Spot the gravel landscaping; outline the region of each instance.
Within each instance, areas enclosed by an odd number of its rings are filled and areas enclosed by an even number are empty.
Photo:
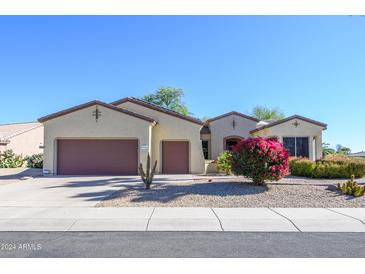
[[[308,208],[315,207],[365,207],[365,197],[355,198],[339,194],[336,190],[336,186],[338,182],[344,182],[347,180],[323,180],[295,177],[287,177],[278,182],[268,183],[267,186],[255,186],[249,180],[242,177],[221,177],[195,176],[194,180],[171,182],[166,183],[160,182],[152,185],[150,190],[145,190],[143,184],[128,184],[121,190],[116,192],[112,196],[98,204],[97,207],[221,207],[225,208],[236,207],[304,207]],[[357,183],[365,184],[365,179],[359,179]]]

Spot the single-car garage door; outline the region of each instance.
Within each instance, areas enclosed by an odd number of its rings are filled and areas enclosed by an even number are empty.
[[[137,175],[138,161],[138,140],[73,140],[58,140],[57,151],[57,174],[60,175]]]
[[[165,174],[185,174],[189,173],[189,143],[186,141],[162,141],[162,172]]]

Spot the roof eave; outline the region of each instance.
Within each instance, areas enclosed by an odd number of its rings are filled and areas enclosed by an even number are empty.
[[[113,102],[110,104],[115,106],[128,102],[135,103],[135,104],[161,112],[187,121],[203,126],[204,122],[197,119],[193,117],[183,115],[160,106],[155,105],[151,103],[145,102],[142,100],[135,98],[131,97],[127,97]]]
[[[298,115],[295,115],[291,116],[264,126],[260,128],[255,129],[249,132],[252,134],[275,126],[278,125],[288,122],[292,120],[297,119],[313,124],[317,126],[322,127],[322,130],[327,130],[327,124],[322,123],[305,117]]]
[[[95,105],[99,105],[128,115],[144,120],[153,124],[154,124],[158,123],[153,119],[149,117],[132,112],[131,111],[120,108],[113,105],[102,102],[102,101],[95,100],[73,107],[42,117],[38,119],[38,122],[43,123],[50,120],[69,114],[85,108],[90,107]]]
[[[231,115],[236,115],[241,117],[258,123],[260,120],[256,118],[239,112],[235,111],[231,111],[231,112],[226,113],[215,117],[207,120],[208,123],[210,123],[221,119]]]

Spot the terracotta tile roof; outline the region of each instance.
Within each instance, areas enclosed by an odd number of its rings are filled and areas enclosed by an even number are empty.
[[[157,105],[137,98],[132,97],[128,97],[116,101],[111,103],[113,105],[119,105],[128,102],[134,103],[154,110],[173,116],[187,121],[202,125],[204,124],[201,120],[190,116],[186,116],[179,113],[163,107]]]
[[[281,124],[287,122],[291,120],[297,119],[300,120],[316,125],[324,128],[324,130],[327,129],[327,124],[322,123],[305,117],[299,115],[295,115],[276,121],[263,126],[251,131],[250,132],[250,133],[254,133],[262,130],[268,128]]]
[[[37,122],[23,122],[25,123],[20,123],[4,124],[0,125],[0,143],[9,143],[9,139],[10,139],[21,134],[42,126],[43,125]]]
[[[226,117],[232,115],[236,115],[241,117],[247,119],[251,120],[255,122],[259,122],[260,120],[251,116],[247,115],[244,114],[236,111],[231,111],[233,112],[226,113],[221,115],[207,120],[207,122],[212,122]]]
[[[68,114],[77,111],[91,106],[98,105],[126,114],[152,123],[156,123],[157,122],[153,119],[149,117],[132,112],[113,105],[109,104],[96,100],[83,104],[58,112],[39,118],[38,121],[42,123],[49,120]]]

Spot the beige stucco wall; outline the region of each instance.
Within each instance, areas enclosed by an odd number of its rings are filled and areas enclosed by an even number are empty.
[[[43,126],[42,126],[37,127],[30,130],[10,138],[9,139],[10,143],[6,145],[6,149],[11,149],[13,150],[15,154],[17,154],[25,156],[30,156],[34,154],[43,153],[43,149],[39,147],[43,145]]]
[[[158,168],[157,172],[160,173],[162,169],[162,141],[167,140],[178,140],[189,141],[190,147],[190,172],[197,174],[204,173],[205,164],[201,142],[200,137],[200,131],[202,127],[201,125],[184,120],[152,109],[141,106],[131,102],[127,102],[118,106],[123,108],[155,119],[159,123],[152,129],[152,145],[151,150],[152,152],[151,157],[153,161],[158,160]]]
[[[44,170],[47,170],[54,174],[56,173],[57,158],[56,151],[57,139],[67,138],[84,139],[90,138],[95,139],[139,139],[139,160],[145,167],[147,155],[150,147],[146,150],[141,150],[141,145],[149,145],[150,141],[151,123],[147,121],[101,106],[98,107],[102,115],[96,123],[95,118],[91,115],[95,109],[95,105],[63,116],[44,122]]]
[[[282,142],[284,137],[309,137],[309,158],[313,160],[321,159],[322,155],[322,134],[323,128],[308,122],[298,119],[294,119],[286,122],[263,130],[258,132],[254,133],[254,136],[268,137],[272,137],[276,136]],[[294,124],[295,120],[299,122],[298,128]],[[315,139],[316,146],[313,143],[313,139]]]
[[[232,114],[232,115],[210,122],[211,140],[211,155],[212,159],[216,159],[224,150],[224,138],[231,136],[237,136],[241,137],[246,138],[250,136],[250,131],[256,128],[257,122],[247,119],[237,115]],[[235,129],[233,128],[232,123],[234,119],[236,123]]]

